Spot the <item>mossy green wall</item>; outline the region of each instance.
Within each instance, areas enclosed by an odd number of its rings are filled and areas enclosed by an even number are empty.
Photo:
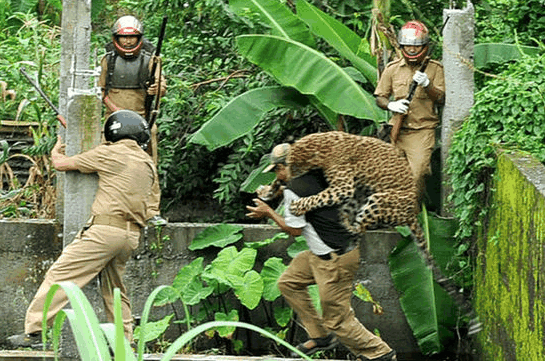
[[[478,242],[478,250],[475,285],[475,305],[485,329],[477,336],[483,355],[482,360],[496,361],[509,360],[540,361],[545,360],[544,324],[545,316],[545,268],[544,260],[545,232],[545,200],[541,183],[545,183],[545,167],[535,159],[526,155],[505,153],[500,155],[494,181],[495,188],[488,223]]]

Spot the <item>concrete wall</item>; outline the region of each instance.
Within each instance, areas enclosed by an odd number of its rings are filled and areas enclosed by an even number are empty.
[[[524,360],[529,361],[540,361],[545,359],[545,294],[543,286],[545,282],[545,261],[544,257],[545,243],[545,185],[543,181],[545,167],[535,159],[525,154],[512,154],[504,153],[499,158],[494,184],[495,191],[493,195],[488,222],[478,241],[478,254],[475,277],[475,305],[485,329],[478,335],[483,360],[498,361]]]
[[[0,255],[2,259],[0,272],[0,345],[10,335],[21,332],[26,309],[42,279],[45,272],[63,249],[59,226],[54,221],[27,221],[23,222],[0,220]],[[380,316],[374,315],[370,304],[354,299],[353,306],[358,316],[368,329],[380,331],[381,336],[400,353],[419,353],[418,347],[401,309],[398,295],[393,286],[387,262],[388,255],[399,239],[397,232],[370,232],[361,242],[361,266],[357,276],[358,281],[364,281],[375,300],[381,304],[386,312]],[[140,246],[128,264],[126,282],[133,308],[133,312],[136,317],[140,315],[149,294],[159,285],[171,284],[179,269],[199,256],[205,256],[205,260],[216,257],[209,251],[191,251],[187,248],[194,236],[210,224],[180,223],[173,223],[164,228],[161,235],[157,238],[152,229],[151,234],[143,233]],[[257,263],[261,264],[271,256],[282,257],[287,265],[290,259],[285,250],[293,240],[281,240],[259,250]],[[277,228],[266,225],[245,225],[244,241],[258,241],[271,237],[278,232]],[[102,321],[105,321],[102,303],[97,288],[96,281],[92,281],[84,290]],[[171,306],[154,309],[153,319],[157,319],[173,311]],[[154,250],[152,244],[166,236],[170,237],[161,251]],[[259,307],[250,315],[257,325],[261,325],[259,319],[265,317]],[[299,327],[295,336],[295,340],[305,336]],[[180,332],[177,325],[168,330],[170,334]]]

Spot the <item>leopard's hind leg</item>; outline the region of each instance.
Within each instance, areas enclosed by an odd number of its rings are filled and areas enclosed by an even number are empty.
[[[455,284],[452,280],[444,275],[429,251],[422,229],[409,199],[405,202],[400,202],[400,198],[396,196],[395,192],[389,193],[385,192],[366,195],[359,199],[353,198],[345,202],[341,208],[340,213],[341,222],[350,232],[362,234],[369,229],[407,225],[411,231],[413,240],[422,254],[427,267],[431,270],[434,280],[452,297],[459,308],[470,320],[468,334],[478,333],[482,327],[475,314],[472,306],[461,291],[461,288]],[[397,202],[392,202],[392,197],[396,198]]]

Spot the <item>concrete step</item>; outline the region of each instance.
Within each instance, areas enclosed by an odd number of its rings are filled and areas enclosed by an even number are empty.
[[[209,355],[185,355],[182,354],[174,356],[171,360],[176,361],[285,361],[296,360],[300,361],[301,359],[280,358],[275,356],[261,356],[257,357],[241,356]],[[0,361],[30,361],[34,360],[47,361],[55,360],[53,351],[17,351],[5,350],[0,352]],[[145,354],[143,359],[147,361],[160,361],[163,354]],[[59,361],[77,361],[73,359],[59,358]],[[342,361],[340,360],[328,360],[331,361]]]

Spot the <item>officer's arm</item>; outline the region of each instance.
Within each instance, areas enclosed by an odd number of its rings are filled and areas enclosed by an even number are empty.
[[[77,170],[75,162],[72,158],[67,156],[64,154],[65,144],[62,143],[60,135],[59,134],[57,142],[53,148],[51,152],[51,158],[53,166],[56,170],[61,171]]]

